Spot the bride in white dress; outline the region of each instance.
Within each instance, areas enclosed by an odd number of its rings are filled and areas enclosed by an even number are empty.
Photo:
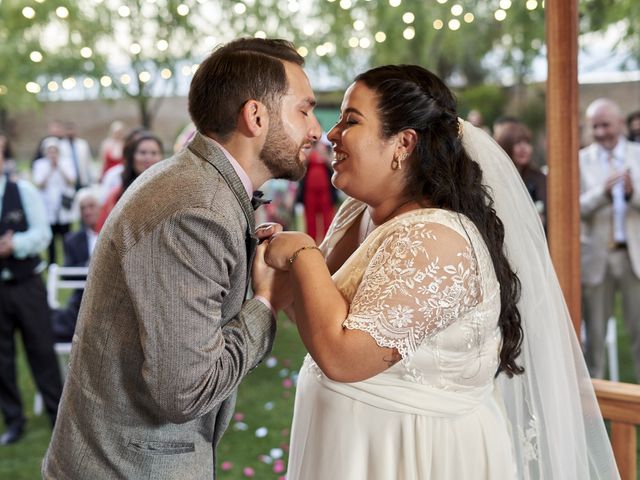
[[[309,354],[299,374],[290,446],[288,480],[403,480],[604,479],[619,478],[592,390],[550,262],[539,219],[511,162],[487,135],[466,123],[458,123],[453,95],[438,78],[419,66],[387,66],[361,74],[345,94],[339,121],[328,135],[335,147],[333,184],[351,196],[341,208],[319,250],[305,233],[285,232],[274,236],[259,252],[272,267],[290,271],[296,323]]]

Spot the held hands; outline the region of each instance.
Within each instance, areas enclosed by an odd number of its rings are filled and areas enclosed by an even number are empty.
[[[623,182],[625,196],[630,196],[633,192],[633,187],[630,172],[628,168],[626,170],[614,172],[608,176],[605,182],[605,191],[607,195],[611,196],[611,191],[614,186],[620,182]]]
[[[252,283],[254,295],[263,297],[268,300],[276,311],[288,306],[292,303],[289,282],[289,277],[287,273],[278,271],[267,265],[264,258],[269,239],[274,235],[282,231],[284,227],[275,223],[264,223],[258,226],[255,233],[260,242],[257,248],[252,269]]]
[[[291,265],[289,259],[299,251],[305,247],[311,248],[315,248],[315,242],[310,236],[301,232],[281,232],[269,239],[265,255],[266,264],[278,270],[288,271]]]

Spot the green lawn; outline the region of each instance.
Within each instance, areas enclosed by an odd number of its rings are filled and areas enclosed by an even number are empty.
[[[237,420],[233,420],[218,449],[218,473],[221,480],[245,480],[244,469],[251,468],[256,479],[279,479],[284,473],[273,471],[282,467],[277,458],[282,454],[281,460],[286,464],[289,429],[293,407],[294,390],[290,385],[303,359],[304,348],[299,341],[295,327],[286,320],[280,319],[278,333],[271,360],[264,362],[247,377],[240,388],[236,412]],[[15,445],[0,448],[0,479],[15,480],[31,480],[39,478],[39,466],[50,437],[50,430],[46,415],[34,416],[33,411],[34,386],[21,347],[19,353],[19,378],[21,390],[24,395],[28,423],[23,439]],[[621,381],[635,382],[627,337],[623,327],[619,324],[619,346]],[[223,465],[230,468],[223,471]]]

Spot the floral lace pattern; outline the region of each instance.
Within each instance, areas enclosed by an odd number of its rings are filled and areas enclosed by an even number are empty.
[[[349,315],[344,323],[345,328],[362,330],[368,333],[383,347],[396,348],[406,362],[426,338],[435,335],[450,325],[480,302],[481,295],[477,261],[468,240],[448,226],[434,222],[401,222],[380,244],[371,246],[375,250],[352,300]]]

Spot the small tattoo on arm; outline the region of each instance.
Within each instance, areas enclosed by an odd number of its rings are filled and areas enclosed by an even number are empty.
[[[401,359],[401,355],[399,353],[395,348],[391,352],[391,356],[387,356],[383,357],[383,361],[390,367],[397,363]]]

